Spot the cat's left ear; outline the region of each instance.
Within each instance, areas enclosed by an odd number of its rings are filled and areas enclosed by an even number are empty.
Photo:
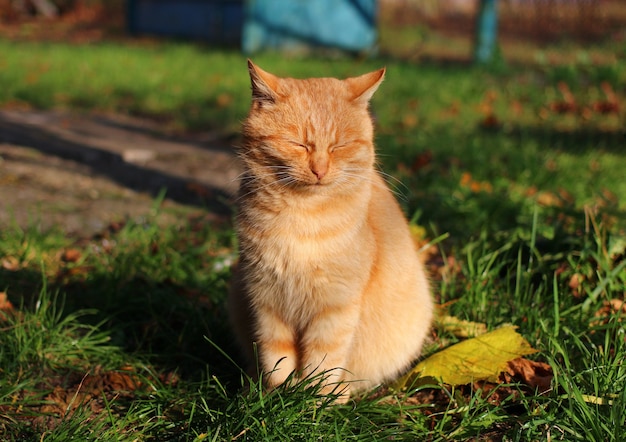
[[[352,95],[352,101],[367,106],[371,98],[382,82],[385,76],[386,68],[381,68],[379,70],[362,75],[358,77],[350,78],[345,80]]]
[[[266,71],[255,65],[252,61],[248,59],[248,68],[250,76],[252,88],[252,96],[254,101],[261,102],[269,102],[271,103],[275,101],[278,95],[278,85],[279,79],[274,75]]]

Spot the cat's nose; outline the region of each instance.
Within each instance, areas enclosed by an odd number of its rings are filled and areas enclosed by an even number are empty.
[[[311,162],[310,165],[310,169],[315,176],[317,177],[318,181],[322,180],[327,174],[329,165],[327,159],[321,158]]]
[[[328,172],[325,170],[318,170],[312,169],[312,171],[320,181],[326,174]]]

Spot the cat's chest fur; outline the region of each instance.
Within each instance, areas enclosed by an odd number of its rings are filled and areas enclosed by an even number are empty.
[[[243,240],[241,244],[249,270],[253,275],[250,280],[257,303],[268,303],[288,317],[301,317],[303,321],[309,316],[346,296],[359,294],[358,287],[365,285],[375,241],[367,239],[373,235],[367,223],[368,190],[361,187],[360,191],[341,201],[331,197],[293,197],[287,202],[276,201],[265,210],[259,210],[258,206],[250,212],[242,211],[238,222],[239,236]],[[344,289],[350,285],[349,292]]]

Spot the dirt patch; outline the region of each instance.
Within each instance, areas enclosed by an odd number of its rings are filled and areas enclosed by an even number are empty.
[[[155,122],[118,115],[78,114],[60,111],[0,111],[0,228],[15,222],[22,227],[37,222],[44,228],[58,226],[69,234],[82,236],[97,233],[112,222],[150,215],[154,208],[154,198],[164,190],[166,195],[161,208],[163,222],[178,222],[183,213],[202,210],[221,218],[230,216],[232,197],[236,191],[239,171],[233,148],[234,141],[209,133],[183,137],[172,137],[162,133]]]

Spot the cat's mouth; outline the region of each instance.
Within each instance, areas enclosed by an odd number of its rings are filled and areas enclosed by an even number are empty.
[[[300,180],[295,183],[293,183],[300,187],[313,190],[329,186],[332,182],[331,180],[310,178],[307,177],[307,179]]]
[[[310,186],[315,187],[324,187],[329,185],[332,184],[333,180],[327,175],[324,176],[320,178],[316,177],[313,177],[310,182]]]

